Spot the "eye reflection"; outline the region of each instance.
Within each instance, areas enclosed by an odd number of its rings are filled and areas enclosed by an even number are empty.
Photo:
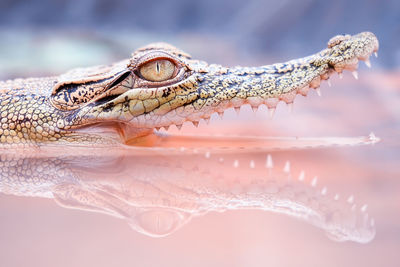
[[[147,63],[143,65],[139,68],[139,72],[142,77],[143,78],[149,81],[158,82],[165,81],[174,77],[175,71],[176,68],[174,63],[169,60],[165,59],[161,59],[159,60],[155,60]]]
[[[55,150],[51,146],[47,149],[44,144],[39,153],[23,153],[1,154],[0,193],[29,196],[53,198],[63,207],[99,212],[124,219],[134,230],[152,237],[161,237],[171,234],[194,218],[212,211],[244,210],[258,210],[284,214],[303,220],[325,231],[331,239],[338,241],[350,240],[361,243],[371,242],[375,235],[374,221],[364,207],[354,203],[353,197],[349,200],[336,194],[325,187],[318,186],[302,173],[297,180],[286,163],[284,169],[282,163],[263,153],[221,153],[221,149],[199,149],[198,153],[175,152],[171,158],[171,151],[141,149],[137,148],[109,152],[109,148],[98,147],[88,150],[84,147],[67,150]],[[304,150],[299,155],[299,160],[317,154]],[[335,164],[346,167],[349,162],[338,160]],[[280,144],[294,145],[286,139]],[[14,170],[32,170],[18,173]]]

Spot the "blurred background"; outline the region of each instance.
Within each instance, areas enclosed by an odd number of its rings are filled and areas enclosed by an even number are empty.
[[[377,63],[378,67],[388,69],[398,68],[400,61],[400,2],[395,0],[356,0],[352,1],[342,0],[331,2],[312,0],[297,1],[293,0],[274,1],[256,0],[243,1],[239,0],[223,1],[205,0],[201,1],[163,0],[142,1],[120,0],[84,0],[80,1],[50,0],[0,0],[0,75],[4,78],[64,71],[72,67],[106,63],[118,59],[125,58],[137,47],[156,41],[167,41],[207,61],[229,65],[244,64],[261,64],[284,61],[294,58],[308,55],[325,48],[326,42],[333,36],[346,33],[353,34],[367,30],[376,33],[380,41],[380,59]]]
[[[281,215],[252,211],[240,211],[209,215],[195,220],[167,238],[153,239],[132,231],[124,222],[99,214],[63,209],[50,200],[0,195],[0,266],[262,266],[400,266],[400,173],[398,165],[400,158],[400,0],[340,0],[334,1],[298,0],[228,0],[224,1],[208,0],[189,1],[185,0],[112,0],[0,0],[0,79],[48,75],[56,75],[75,67],[106,64],[128,57],[133,50],[148,43],[161,41],[168,42],[186,51],[196,58],[229,66],[271,64],[309,55],[325,48],[328,40],[338,34],[353,34],[363,31],[375,32],[380,42],[379,59],[371,58],[372,70],[360,64],[360,77],[357,82],[346,72],[342,81],[334,75],[331,89],[324,82],[321,86],[323,96],[319,99],[313,91],[307,98],[297,97],[293,115],[280,103],[273,121],[269,121],[265,106],[255,117],[247,106],[238,117],[232,110],[227,110],[224,122],[213,116],[210,126],[200,125],[200,131],[215,133],[230,132],[245,134],[304,136],[352,136],[367,135],[371,130],[383,140],[374,146],[274,153],[281,167],[286,160],[291,160],[297,173],[305,166],[309,172],[319,176],[322,184],[335,187],[338,191],[359,196],[361,203],[368,203],[370,212],[377,222],[377,236],[370,244],[336,243],[329,240],[319,231],[311,226]],[[184,124],[183,131],[192,132],[199,130]]]

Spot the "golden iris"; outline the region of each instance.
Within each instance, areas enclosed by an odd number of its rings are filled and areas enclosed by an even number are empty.
[[[166,81],[167,80],[173,78],[173,77],[175,73],[175,64],[170,61],[171,60],[163,59],[158,59],[160,60],[156,60],[146,63],[139,68],[140,75],[145,79],[149,81],[156,82]]]

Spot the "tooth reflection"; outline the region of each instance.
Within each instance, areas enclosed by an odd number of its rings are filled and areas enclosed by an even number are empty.
[[[371,241],[375,234],[374,221],[367,213],[367,205],[361,206],[354,204],[354,195],[341,201],[335,193],[327,194],[327,187],[318,188],[316,177],[310,180],[301,172],[298,179],[287,179],[292,169],[289,162],[274,165],[271,155],[226,154],[214,154],[208,151],[204,153],[168,156],[149,154],[107,156],[71,156],[63,158],[26,158],[18,160],[14,157],[8,160],[18,164],[8,164],[7,158],[1,157],[2,170],[0,186],[4,193],[31,196],[54,197],[57,203],[64,207],[99,212],[124,219],[134,230],[150,236],[158,237],[170,234],[189,222],[191,218],[203,215],[210,211],[221,211],[240,209],[257,209],[285,214],[305,221],[323,230],[332,238],[339,241],[350,240],[363,243]],[[10,166],[14,169],[19,169],[19,164],[30,171],[25,173],[27,177],[16,176],[4,166]],[[36,180],[29,178],[43,175]]]

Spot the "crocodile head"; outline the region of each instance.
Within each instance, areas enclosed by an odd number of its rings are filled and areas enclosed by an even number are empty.
[[[191,121],[196,126],[201,119],[208,120],[214,112],[220,113],[231,107],[238,108],[246,103],[254,107],[265,103],[272,113],[280,100],[291,104],[297,94],[306,95],[310,87],[318,90],[321,80],[328,80],[330,75],[335,72],[341,74],[343,70],[355,71],[359,60],[364,60],[369,66],[369,56],[378,50],[378,42],[373,33],[365,32],[353,36],[347,35],[336,36],[328,42],[328,47],[317,54],[284,63],[254,67],[237,67],[229,68],[192,59],[188,54],[170,45],[162,43],[151,44],[135,51],[130,59],[108,66],[73,70],[59,77],[58,82],[54,87],[50,100],[52,105],[58,110],[64,112],[64,119],[57,125],[59,129],[71,131],[88,131],[89,126],[103,127],[108,126],[118,129],[124,138],[146,135],[161,127],[175,125],[179,128],[185,121]]]

